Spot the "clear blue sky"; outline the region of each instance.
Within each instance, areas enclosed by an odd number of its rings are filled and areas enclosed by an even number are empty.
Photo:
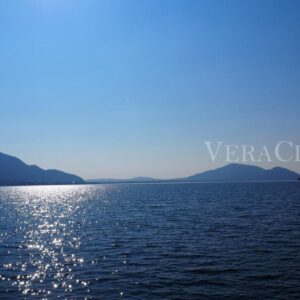
[[[220,140],[230,143],[250,143],[271,145],[281,140],[290,140],[300,145],[300,1],[246,1],[106,0],[28,0],[20,1],[0,0],[0,151],[17,156],[29,163],[46,168],[56,168],[75,173],[85,178],[106,177],[123,178],[140,175],[159,177],[175,177],[189,175],[215,166],[210,160],[203,140]],[[284,166],[300,171],[300,165],[295,163]]]

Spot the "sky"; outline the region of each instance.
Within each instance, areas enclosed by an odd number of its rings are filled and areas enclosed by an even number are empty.
[[[223,157],[213,163],[203,141],[223,141],[228,144],[252,144],[259,148],[264,144],[273,149],[275,144],[282,140],[300,144],[299,126],[300,122],[300,1],[266,1],[138,0],[30,0],[20,1],[0,0],[0,151],[20,158],[30,164],[36,164],[44,168],[54,168],[77,174],[85,178],[127,178],[137,176],[150,176],[159,178],[180,177],[189,175],[225,164]],[[257,164],[267,168],[280,165],[300,172],[300,163],[272,161]]]

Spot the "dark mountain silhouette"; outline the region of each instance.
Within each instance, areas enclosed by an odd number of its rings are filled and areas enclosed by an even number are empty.
[[[137,177],[129,179],[98,179],[88,180],[88,182],[92,183],[141,182],[188,182],[239,181],[280,181],[295,180],[299,179],[299,174],[285,168],[277,167],[270,169],[265,169],[255,166],[233,163],[235,164],[229,164],[223,167],[197,174],[189,177],[176,179],[169,179],[165,180],[148,177]],[[83,179],[75,175],[70,174],[57,170],[46,170],[34,165],[28,165],[19,159],[15,157],[0,153],[0,185],[23,185],[46,184],[81,184],[86,182]]]
[[[297,173],[287,169],[279,167],[275,167],[271,169],[264,169],[256,166],[248,165],[233,163],[220,168],[208,171],[191,176],[184,179],[186,181],[193,181],[191,182],[200,181],[278,181],[285,180],[283,181],[292,180],[296,180],[300,176]]]
[[[34,184],[75,184],[84,183],[83,179],[77,176],[60,171],[56,170],[44,170],[37,166],[33,165],[28,165],[16,157],[10,156],[6,154],[0,153],[0,185],[11,185]]]

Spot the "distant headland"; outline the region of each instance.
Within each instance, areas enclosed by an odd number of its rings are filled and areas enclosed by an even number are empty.
[[[35,165],[28,165],[19,159],[15,157],[6,154],[0,153],[0,185],[38,185],[61,184],[81,184],[86,182],[80,177],[72,174],[69,174],[61,171],[52,169],[50,170],[45,170]]]

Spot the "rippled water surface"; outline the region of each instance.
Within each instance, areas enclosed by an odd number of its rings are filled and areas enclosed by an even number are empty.
[[[224,184],[137,184],[64,186],[0,187],[0,299],[56,299],[209,299],[300,299],[300,183],[230,183]]]

